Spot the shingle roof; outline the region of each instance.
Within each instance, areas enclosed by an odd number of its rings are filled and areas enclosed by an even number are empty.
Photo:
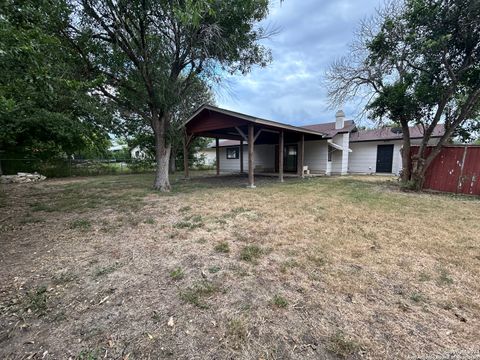
[[[332,137],[339,133],[343,133],[352,131],[355,127],[356,126],[353,120],[346,120],[344,123],[344,127],[341,129],[335,129],[335,122],[326,123],[309,125],[303,126],[301,127],[307,129],[316,131],[324,133],[329,137]]]
[[[402,139],[402,132],[393,132],[391,127],[387,127],[385,128],[376,129],[368,130],[360,130],[356,132],[352,132],[350,135],[350,142],[372,141],[379,140],[391,140]],[[423,138],[423,129],[420,125],[416,125],[410,128],[410,138]],[[442,137],[445,131],[444,126],[445,125],[441,124],[436,126],[432,134],[432,137]]]

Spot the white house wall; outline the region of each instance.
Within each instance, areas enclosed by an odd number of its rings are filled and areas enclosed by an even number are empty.
[[[396,140],[394,141],[383,141],[361,142],[350,142],[350,148],[352,151],[349,155],[349,164],[348,169],[349,173],[359,173],[364,174],[375,173],[376,169],[377,155],[377,149],[378,145],[387,145],[392,144],[394,145],[392,166],[392,173],[397,174],[401,171],[401,157],[400,150],[402,146],[402,140]]]
[[[273,172],[275,168],[275,145],[255,145],[254,150],[254,169],[258,171]],[[219,152],[220,162],[220,171],[230,171],[235,172],[240,171],[240,159],[226,159],[226,149],[229,147],[221,147]],[[245,144],[243,147],[243,159],[244,171],[247,172],[248,170],[248,145]],[[213,149],[214,155],[215,153],[215,149]]]
[[[327,157],[328,146],[326,140],[317,140],[315,141],[306,141],[304,145],[304,165],[308,167],[311,173],[325,173],[327,166]]]
[[[402,160],[401,156],[402,140],[390,140],[388,141],[380,141],[358,142],[350,142],[350,148],[353,152],[349,154],[348,172],[354,174],[364,174],[375,173],[376,169],[377,153],[377,149],[378,145],[384,145],[393,144],[394,146],[392,165],[392,173],[398,175],[402,168]],[[421,139],[411,139],[411,145],[418,145],[421,143]],[[429,145],[435,145],[438,140],[434,139],[429,142]]]

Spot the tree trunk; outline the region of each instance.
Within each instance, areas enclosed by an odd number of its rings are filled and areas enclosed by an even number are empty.
[[[411,144],[409,130],[408,122],[402,122],[401,123],[403,135],[403,143],[401,155],[402,155],[402,174],[401,179],[404,184],[410,180],[411,172],[411,154],[410,156],[411,148]]]
[[[172,174],[175,174],[176,170],[176,159],[177,151],[172,146],[171,150],[169,166],[171,175]]]
[[[166,144],[166,129],[167,115],[165,115],[160,118],[155,116],[152,120],[152,125],[155,137],[155,149],[156,171],[153,189],[164,192],[168,192],[171,188],[169,180],[169,164],[171,149],[171,144]]]

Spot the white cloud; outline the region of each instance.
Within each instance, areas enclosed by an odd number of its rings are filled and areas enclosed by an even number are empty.
[[[273,51],[273,62],[267,68],[254,68],[252,72],[246,76],[229,76],[226,81],[226,89],[221,90],[217,100],[219,106],[256,116],[298,125],[310,123],[332,121],[335,111],[328,108],[327,94],[322,84],[324,73],[334,59],[346,54],[356,28],[361,19],[373,14],[376,7],[380,4],[380,0],[369,1],[347,0],[287,0],[280,4],[275,2],[268,18],[263,23],[281,28],[281,33],[264,43]],[[348,117],[353,118],[358,115],[358,109],[352,104],[345,104],[344,108]]]

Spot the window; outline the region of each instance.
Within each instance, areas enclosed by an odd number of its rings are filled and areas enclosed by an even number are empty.
[[[234,147],[230,148],[226,148],[226,158],[229,159],[239,159],[239,147]]]

